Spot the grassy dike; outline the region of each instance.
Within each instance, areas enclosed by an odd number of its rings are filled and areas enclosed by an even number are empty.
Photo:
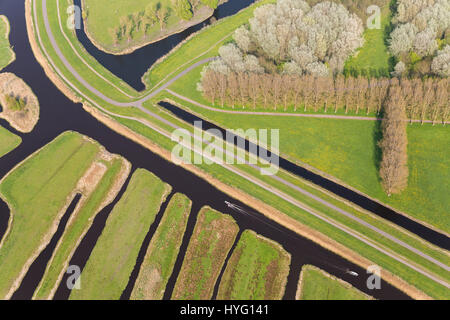
[[[172,300],[208,300],[212,298],[214,287],[227,256],[235,240],[239,230],[238,226],[232,217],[221,213],[206,207],[200,211],[194,231],[188,246],[180,272],[176,282],[172,296]]]
[[[129,173],[129,165],[124,158],[116,157],[109,161],[104,161],[101,163],[107,167],[106,171],[98,182],[94,191],[86,197],[72,215],[73,217],[68,224],[47,266],[46,271],[33,297],[39,300],[52,298],[58,286],[72,256],[86,232],[87,232],[98,212],[106,206],[116,195],[120,189]]]
[[[446,292],[438,285],[417,273],[406,268],[391,258],[385,256],[376,250],[350,237],[346,234],[323,222],[309,216],[299,209],[281,200],[272,194],[265,191],[243,179],[217,166],[201,166],[202,172],[195,167],[184,166],[188,169],[211,182],[227,193],[249,202],[270,217],[290,228],[302,234],[342,255],[349,257],[354,262],[364,266],[369,264],[368,259],[380,264],[389,272],[397,274],[411,283],[425,291],[429,294],[436,297],[440,296]],[[133,120],[127,120],[119,118],[113,118],[131,130],[119,126],[97,113],[96,117],[101,119],[115,129],[154,151],[158,150],[165,158],[170,160],[170,154],[165,150],[171,150],[174,143],[147,127]],[[389,281],[417,296],[418,292],[413,290],[397,278],[389,276]],[[120,108],[112,107],[100,102],[102,106],[119,113],[132,113],[137,111],[132,109],[120,110]],[[51,56],[51,45],[48,49],[44,38],[42,42]],[[92,94],[86,92],[87,98],[92,99]],[[70,79],[70,75],[61,69],[66,77]],[[263,202],[257,199],[263,199],[270,207],[266,206]],[[353,255],[355,251],[364,258]],[[322,234],[326,234],[334,240],[323,236]],[[350,247],[352,251],[348,251],[344,246]],[[80,86],[75,80],[73,85]],[[313,230],[320,230],[321,235]],[[245,194],[239,190],[246,190]],[[150,123],[156,121],[150,119]],[[146,117],[141,114],[142,119]],[[42,38],[46,36],[41,34]],[[171,72],[166,73],[163,77]]]
[[[1,126],[0,127],[0,158],[7,154],[16,148],[21,144],[22,140],[20,137],[10,132],[6,129]]]
[[[15,60],[15,54],[11,46],[9,41],[10,25],[7,17],[0,14],[0,71],[11,63]]]
[[[243,231],[243,233],[228,263],[221,281],[217,298],[221,300],[282,300],[289,272],[290,258],[290,254],[283,249],[279,244],[261,236],[250,230]]]
[[[97,242],[81,275],[81,289],[71,291],[70,300],[85,300],[98,299],[102,300],[119,299],[128,282],[143,241],[161,206],[170,191],[171,187],[163,182],[153,174],[140,168],[133,175],[126,192],[114,208],[109,217],[100,237]]]
[[[158,228],[150,243],[131,296],[131,300],[160,300],[163,298],[167,283],[172,273],[181,246],[192,204],[191,200],[182,194],[175,194],[170,201]]]
[[[348,283],[331,275],[324,271],[316,267],[310,265],[306,265],[302,267],[296,298],[299,300],[370,300],[373,298],[353,287]]]
[[[48,145],[31,156],[2,179],[0,186],[0,195],[9,206],[11,210],[11,218],[9,228],[0,245],[0,263],[2,272],[0,272],[0,297],[5,298],[13,293],[13,289],[17,287],[27,268],[49,241],[56,229],[61,218],[75,195],[77,183],[92,163],[99,151],[99,145],[72,131],[61,135]]]

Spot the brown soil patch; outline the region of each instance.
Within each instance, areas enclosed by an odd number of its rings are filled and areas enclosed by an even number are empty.
[[[12,127],[21,132],[27,133],[32,131],[39,119],[39,103],[37,98],[32,91],[24,81],[12,73],[2,73],[0,76],[0,103],[4,110],[0,113],[0,117],[5,119],[10,123]],[[5,97],[7,95],[22,99],[26,104],[23,110],[18,111],[10,110],[6,103]]]
[[[97,186],[106,172],[107,168],[105,164],[98,162],[94,162],[91,166],[87,171],[84,176],[80,179],[78,183],[77,188],[85,194],[90,194]]]
[[[176,283],[172,297],[173,300],[188,299],[195,299],[208,300],[212,298],[214,287],[227,256],[236,238],[239,228],[234,220],[230,216],[226,215],[207,223],[205,216],[201,211],[187,250],[179,276]],[[202,267],[207,259],[210,264],[209,269],[204,271]],[[212,209],[202,209],[203,211]],[[209,274],[205,273],[209,271]]]

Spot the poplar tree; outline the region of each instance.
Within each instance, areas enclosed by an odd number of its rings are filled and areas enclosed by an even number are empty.
[[[385,113],[382,122],[382,129],[383,137],[379,144],[382,151],[382,158],[380,166],[380,175],[384,189],[388,195],[397,194],[404,190],[407,186],[408,181],[407,152],[407,140],[406,123],[405,104],[401,93],[401,89],[398,84],[393,84],[389,90],[389,96],[385,104],[384,111]]]

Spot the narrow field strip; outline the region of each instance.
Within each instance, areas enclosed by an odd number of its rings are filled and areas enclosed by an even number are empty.
[[[98,299],[102,300],[119,299],[128,282],[144,239],[160,208],[172,188],[153,174],[140,168],[133,175],[126,191],[109,216],[104,229],[95,246],[81,275],[81,289],[71,291],[70,300],[85,300]]]
[[[280,300],[283,298],[290,268],[290,254],[283,249],[279,244],[261,236],[250,230],[245,230],[242,235],[241,238],[228,263],[221,281],[217,298],[221,300]]]
[[[131,300],[160,300],[163,298],[167,283],[173,271],[186,228],[192,204],[191,200],[182,194],[175,194],[172,198],[166,210],[158,228],[150,243],[131,296]]]
[[[77,191],[77,183],[92,163],[99,151],[99,145],[74,132],[66,132],[22,163],[2,179],[0,186],[0,195],[11,209],[10,223],[6,234],[0,245],[0,298],[8,298],[19,284],[29,266],[32,262],[45,247],[56,230],[60,220]]]
[[[7,17],[3,15],[0,15],[0,71],[11,63],[15,60],[15,54],[13,50],[10,45],[9,39],[10,29],[10,25]]]
[[[196,225],[185,255],[182,267],[176,282],[172,296],[172,300],[208,300],[212,298],[214,287],[227,256],[234,242],[239,231],[239,227],[231,216],[222,214],[208,207],[204,207],[200,212],[198,216]]]
[[[7,154],[16,148],[21,144],[22,140],[20,137],[12,133],[6,129],[1,126],[0,127],[0,158]]]
[[[120,189],[129,173],[129,166],[126,160],[119,157],[115,157],[107,161],[102,162],[106,170],[100,178],[93,191],[87,197],[85,196],[83,200],[74,213],[50,260],[45,273],[35,293],[33,298],[39,300],[52,298],[64,274],[68,267],[69,262],[79,244],[91,225],[95,217],[116,195]]]
[[[324,271],[316,267],[309,265],[305,265],[302,269],[297,290],[296,299],[299,300],[372,300],[373,298],[357,289],[348,283],[331,275]]]

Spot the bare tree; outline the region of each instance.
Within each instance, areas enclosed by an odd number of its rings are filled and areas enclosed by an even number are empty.
[[[382,124],[383,138],[380,142],[380,146],[382,150],[382,160],[380,166],[380,175],[384,189],[389,197],[393,194],[399,193],[407,187],[408,179],[407,154],[407,147],[406,118],[404,104],[400,88],[397,84],[393,84],[389,89],[389,97],[385,105],[385,115]]]

